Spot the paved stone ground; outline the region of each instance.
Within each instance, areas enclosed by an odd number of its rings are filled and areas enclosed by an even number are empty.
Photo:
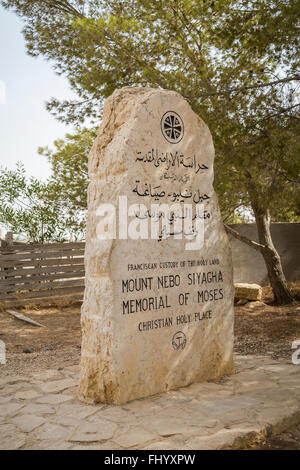
[[[51,370],[40,372],[34,372],[26,376],[5,376],[0,379],[0,449],[145,449],[154,450],[243,448],[263,442],[266,437],[283,431],[288,427],[300,423],[300,366],[293,365],[287,361],[277,361],[261,356],[236,356],[236,374],[214,381],[197,384],[175,391],[145,399],[137,400],[123,406],[89,405],[80,402],[76,397],[78,370],[77,366],[66,367],[62,370]]]

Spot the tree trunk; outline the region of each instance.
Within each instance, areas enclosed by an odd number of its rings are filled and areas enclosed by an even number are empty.
[[[262,212],[255,214],[259,240],[260,244],[265,246],[260,250],[265,261],[271,286],[273,291],[275,303],[279,305],[289,303],[293,301],[292,295],[288,287],[286,279],[283,271],[280,257],[273,243],[270,231],[270,217],[268,211],[264,213]]]
[[[266,264],[268,275],[273,292],[275,303],[279,305],[291,303],[293,301],[293,297],[288,287],[286,278],[283,271],[280,257],[273,243],[270,230],[270,224],[271,220],[269,211],[260,204],[260,198],[257,192],[257,188],[249,172],[246,176],[248,177],[248,190],[253,211],[255,216],[261,253]]]
[[[245,176],[248,178],[247,187],[250,198],[250,202],[255,216],[259,240],[259,242],[251,240],[225,224],[225,228],[227,232],[239,240],[247,244],[261,253],[264,259],[267,269],[268,275],[273,292],[275,303],[279,305],[291,303],[294,299],[288,287],[286,278],[283,271],[280,257],[273,243],[270,231],[270,218],[269,211],[260,203],[260,199],[257,188],[249,171],[245,171]]]

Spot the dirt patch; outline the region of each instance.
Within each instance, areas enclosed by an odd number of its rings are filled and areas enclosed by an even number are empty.
[[[67,307],[58,307],[39,309],[19,309],[18,311],[32,319],[43,325],[43,327],[39,327],[33,326],[15,318],[4,311],[0,311],[0,339],[5,342],[6,347],[7,363],[5,366],[0,366],[0,375],[19,375],[34,370],[43,370],[51,368],[62,368],[66,365],[78,364],[80,359],[81,330],[80,325],[80,304]],[[25,347],[34,351],[31,353],[23,353]]]
[[[258,446],[253,446],[248,449],[253,450],[300,450],[300,424],[297,425],[292,427],[286,431],[281,433],[277,435],[271,436]]]
[[[80,357],[81,334],[80,321],[80,304],[64,307],[60,307],[33,309],[23,309],[19,311],[30,318],[42,324],[43,328],[33,326],[15,318],[5,312],[0,312],[0,338],[5,342],[7,351],[7,364],[0,367],[0,375],[17,374],[23,374],[34,369],[58,368],[79,363]],[[279,307],[272,305],[272,296],[270,288],[263,288],[263,304],[258,304],[254,302],[250,302],[243,306],[235,307],[235,352],[245,355],[252,354],[259,354],[268,355],[274,359],[283,358],[291,358],[291,345],[294,340],[300,339],[300,302],[296,301],[291,305]],[[31,348],[34,353],[27,354],[23,352],[24,348]]]
[[[292,304],[278,307],[272,304],[272,295],[270,287],[267,287],[263,289],[263,302],[249,302],[245,305],[240,307],[235,307],[235,351],[240,354],[245,355],[252,354],[267,355],[274,359],[284,358],[289,359],[292,354],[291,346],[293,341],[300,339],[300,303],[298,299]]]

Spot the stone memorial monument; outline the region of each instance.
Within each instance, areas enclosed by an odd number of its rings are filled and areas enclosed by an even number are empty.
[[[205,123],[194,113],[185,99],[175,92],[157,89],[127,87],[116,91],[107,99],[98,135],[89,156],[89,169],[88,212],[85,259],[86,267],[86,282],[82,316],[83,337],[80,376],[79,397],[86,402],[101,402],[118,404],[228,374],[233,373],[233,303],[234,293],[230,247],[223,225],[213,184],[214,149],[211,134]]]

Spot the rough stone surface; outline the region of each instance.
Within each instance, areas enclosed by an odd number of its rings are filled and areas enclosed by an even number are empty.
[[[49,394],[37,399],[37,403],[53,405],[63,403],[68,401],[72,399],[72,396],[68,395],[63,395]]]
[[[236,448],[245,448],[250,443],[259,443],[265,436],[279,433],[300,422],[300,366],[284,360],[277,361],[261,356],[237,356],[235,359],[236,373],[211,382],[193,384],[187,387],[150,397],[133,401],[122,406],[106,405],[89,405],[79,401],[72,386],[64,392],[58,392],[51,395],[51,406],[37,403],[44,396],[49,402],[49,396],[42,391],[43,385],[50,383],[56,379],[55,374],[46,374],[37,389],[41,397],[28,399],[25,405],[23,400],[12,393],[7,396],[9,400],[6,404],[7,412],[0,415],[0,449],[104,449],[108,450],[129,449],[177,450]],[[78,382],[77,372],[67,366],[62,373],[61,380],[68,377]],[[29,377],[27,381],[20,381],[22,386],[21,391],[26,391],[33,378]],[[67,403],[61,403],[52,397],[64,397],[65,392],[69,398]]]
[[[121,403],[228,374],[233,373],[233,299],[234,295],[230,247],[222,222],[213,185],[213,171],[214,149],[211,135],[207,126],[191,109],[187,102],[177,93],[163,90],[136,88],[124,88],[115,92],[106,102],[100,129],[89,158],[88,218],[86,240],[86,285],[82,316],[83,337],[79,397],[88,402]],[[193,224],[204,223],[204,243],[190,250],[186,249],[188,238],[176,239],[169,232],[178,232],[177,222],[184,220],[177,217],[169,231],[166,223],[169,216],[165,208],[161,214],[161,224],[156,239],[130,239],[100,240],[99,235],[101,219],[98,210],[100,205],[109,203],[117,207],[120,196],[127,198],[128,207],[136,203],[135,212],[129,219],[128,226],[150,224],[155,218],[154,204],[178,205],[186,222],[185,204],[190,204],[195,218],[197,205],[199,210]],[[169,112],[178,117],[180,129],[176,143],[166,136],[166,120]],[[190,295],[185,304],[179,296],[186,294]],[[117,209],[117,221],[123,213]],[[117,223],[117,229],[124,228],[124,224]],[[177,285],[171,285],[177,275]]]
[[[27,433],[32,431],[38,427],[45,423],[45,419],[38,416],[32,415],[27,415],[23,414],[25,415],[18,416],[12,419],[11,422],[17,426],[20,430]]]
[[[55,441],[60,440],[66,440],[69,438],[70,434],[70,429],[64,426],[59,425],[52,423],[47,423],[46,421],[38,431],[38,438],[42,440],[52,441],[55,440]]]
[[[19,433],[18,434],[17,429],[14,425],[8,424],[3,424],[5,425],[0,425],[0,442],[1,450],[16,450],[22,447],[26,443],[25,436],[23,433]]]
[[[141,445],[145,446],[147,442],[150,442],[156,439],[157,435],[154,433],[145,429],[138,427],[140,428],[134,428],[125,432],[125,433],[117,435],[114,439],[114,441],[123,448],[130,448],[135,447]]]
[[[33,415],[32,414],[40,415],[49,414],[53,414],[55,413],[55,409],[49,406],[45,405],[38,404],[32,403],[27,404],[29,405],[24,406],[24,408],[22,408],[21,413]]]
[[[38,397],[40,395],[37,391],[33,390],[27,390],[25,391],[20,391],[15,394],[17,395],[15,395],[17,399],[26,400]]]
[[[69,379],[57,380],[59,381],[54,381],[44,384],[43,383],[41,387],[43,391],[43,392],[50,393],[55,393],[60,392],[76,385],[76,384],[73,379],[67,378]]]
[[[262,288],[260,285],[256,284],[239,283],[235,283],[234,285],[235,291],[235,298],[238,299],[247,299],[251,301],[261,301],[262,297]]]
[[[117,428],[117,425],[108,421],[102,420],[102,423],[88,423],[79,425],[75,432],[70,439],[70,441],[75,442],[91,442],[107,440],[113,437],[114,432]]]
[[[17,413],[22,407],[22,405],[18,403],[8,403],[6,404],[0,405],[0,417],[5,416],[15,416]]]

